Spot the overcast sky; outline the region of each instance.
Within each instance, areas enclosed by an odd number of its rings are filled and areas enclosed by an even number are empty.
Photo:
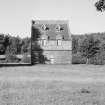
[[[95,0],[0,0],[0,33],[9,33],[13,35],[18,35],[23,37],[28,36],[30,36],[31,30],[31,20],[34,19],[41,19],[48,20],[46,19],[52,20],[56,20],[60,19],[61,20],[65,19],[69,20],[69,24],[71,32],[71,33],[76,34],[84,33],[99,32],[105,32],[105,12],[101,13],[96,11],[95,7],[94,6],[94,1],[97,1]]]

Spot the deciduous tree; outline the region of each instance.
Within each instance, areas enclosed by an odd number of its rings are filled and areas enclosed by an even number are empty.
[[[98,0],[95,4],[95,6],[97,10],[102,12],[105,11],[105,0]]]
[[[100,48],[99,43],[100,45],[100,41],[97,39],[96,41],[93,36],[86,36],[86,37],[82,42],[80,46],[80,51],[82,56],[86,57],[87,61],[86,60],[87,65],[89,63],[89,59],[93,57],[99,52]]]

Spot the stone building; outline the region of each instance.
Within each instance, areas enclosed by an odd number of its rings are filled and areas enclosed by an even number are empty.
[[[44,63],[51,64],[69,64],[71,63],[72,55],[71,56],[72,52],[72,43],[71,36],[69,28],[68,21],[64,20],[60,21],[62,20],[56,20],[58,21],[52,20],[37,20],[32,22],[32,35],[38,36],[36,35],[39,34],[40,34],[40,36],[35,38],[38,40],[34,40],[32,39],[33,41],[37,41],[38,44],[43,51],[43,57],[44,55],[47,59],[48,60]],[[38,30],[38,32],[37,34],[35,30],[34,32],[34,28]]]

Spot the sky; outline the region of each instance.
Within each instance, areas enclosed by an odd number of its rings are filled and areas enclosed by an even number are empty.
[[[31,36],[31,21],[34,20],[69,20],[69,27],[72,34],[80,34],[98,32],[105,32],[105,12],[101,13],[102,12],[97,12],[95,7],[94,6],[94,2],[97,0],[0,0],[0,33],[10,34],[14,36],[18,36],[17,35],[21,37]]]

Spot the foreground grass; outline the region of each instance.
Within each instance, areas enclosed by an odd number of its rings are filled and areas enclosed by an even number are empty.
[[[36,81],[14,82],[10,81],[0,82],[0,105],[105,105],[105,83],[84,83],[86,84],[69,82],[55,81],[38,81],[38,80]]]
[[[105,105],[105,69],[104,71],[105,66],[81,65],[36,65],[38,66],[24,67],[26,66],[20,67],[4,67],[0,68],[0,105]]]

